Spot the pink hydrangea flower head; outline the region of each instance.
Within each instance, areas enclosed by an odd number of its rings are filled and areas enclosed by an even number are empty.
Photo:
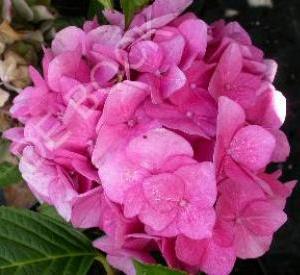
[[[133,260],[155,264],[152,252],[159,252],[169,266],[195,274],[201,271],[211,275],[229,275],[237,258],[243,259],[260,257],[270,248],[274,233],[286,222],[285,205],[295,186],[295,181],[281,183],[281,171],[268,174],[268,165],[273,162],[284,162],[291,152],[288,139],[281,129],[286,116],[286,98],[273,85],[277,67],[276,61],[264,58],[264,53],[252,43],[250,36],[237,22],[218,21],[209,25],[192,13],[181,14],[193,0],[157,0],[136,15],[127,29],[123,14],[117,11],[104,10],[109,25],[99,25],[96,20],[85,22],[83,28],[70,26],[58,32],[50,47],[44,50],[41,75],[37,70],[30,68],[33,85],[25,89],[15,98],[10,114],[22,124],[5,132],[3,136],[12,141],[11,151],[20,158],[20,170],[29,187],[38,200],[54,206],[62,217],[80,229],[98,228],[104,235],[93,243],[95,247],[105,252],[109,263],[126,274],[135,275]]]

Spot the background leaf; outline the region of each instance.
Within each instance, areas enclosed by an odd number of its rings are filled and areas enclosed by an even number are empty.
[[[37,210],[38,210],[38,212],[45,216],[49,217],[56,220],[63,222],[65,222],[64,220],[58,213],[54,207],[47,204],[43,204],[39,206]]]
[[[127,27],[129,26],[135,14],[152,1],[150,0],[119,0],[121,1],[121,5],[125,16],[125,22]],[[175,1],[177,0],[173,0]]]
[[[92,19],[93,17],[97,16],[98,18],[102,16],[101,15],[102,10],[107,9],[114,9],[113,0],[90,0],[89,10],[88,13],[88,17]],[[102,19],[101,17],[100,19]]]
[[[22,178],[18,168],[18,166],[16,166],[7,162],[4,162],[0,164],[0,187],[2,188],[19,182],[23,179]]]
[[[134,263],[136,270],[136,274],[139,275],[154,275],[152,274],[159,275],[185,275],[186,273],[184,272],[171,269],[168,268],[160,265],[146,265],[136,261]]]
[[[66,224],[39,214],[26,210],[20,210],[4,207],[0,207],[0,242],[1,246],[0,253],[0,275],[22,275],[26,274],[35,275],[51,275],[55,274],[76,275],[86,275],[94,260],[98,255],[97,251],[91,246],[91,242],[81,233],[76,231]]]

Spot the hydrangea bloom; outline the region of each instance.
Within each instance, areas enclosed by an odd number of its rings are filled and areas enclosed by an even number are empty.
[[[107,253],[110,264],[128,274],[135,274],[132,259],[152,263],[151,251],[160,251],[169,266],[185,270],[193,274],[201,270],[211,275],[230,274],[237,257],[242,259],[261,257],[269,248],[274,234],[287,220],[284,210],[286,200],[291,194],[296,182],[283,183],[279,181],[280,171],[268,175],[265,168],[272,162],[284,162],[291,151],[286,136],[280,129],[285,119],[285,97],[272,86],[277,67],[276,62],[264,58],[264,53],[253,45],[247,32],[236,22],[226,24],[221,20],[209,26],[191,13],[180,15],[191,4],[191,0],[158,0],[137,15],[127,30],[124,26],[124,16],[116,11],[104,11],[110,25],[99,26],[96,21],[86,22],[83,28],[69,27],[58,33],[50,49],[45,49],[42,77],[34,68],[30,71],[34,86],[26,88],[15,100],[10,113],[24,126],[8,130],[4,135],[12,141],[11,151],[21,158],[20,169],[31,190],[40,201],[54,205],[60,214],[78,228],[100,228],[105,235],[94,242],[94,246]]]

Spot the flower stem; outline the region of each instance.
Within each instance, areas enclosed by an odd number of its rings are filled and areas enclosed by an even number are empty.
[[[105,256],[102,254],[98,254],[98,256],[94,259],[96,260],[101,263],[101,264],[104,268],[107,274],[108,275],[113,275],[115,274],[113,269],[108,263]]]

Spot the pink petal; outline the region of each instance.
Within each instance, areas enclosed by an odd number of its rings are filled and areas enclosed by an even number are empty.
[[[116,153],[107,154],[105,160],[101,164],[99,168],[99,174],[102,184],[104,191],[108,198],[114,202],[123,203],[124,199],[124,195],[127,190],[131,187],[141,182],[148,174],[145,170],[133,164],[127,160],[123,153],[114,152]]]
[[[181,211],[177,221],[178,227],[181,233],[190,238],[198,240],[205,238],[211,237],[212,235],[213,228],[215,224],[216,214],[212,207],[211,209],[203,209],[202,204],[197,202],[198,203],[189,203],[187,207],[186,207]]]
[[[27,146],[23,151],[23,155],[20,161],[19,168],[21,172],[23,177],[31,190],[38,199],[47,203],[52,203],[49,190],[51,184],[55,183],[57,179],[57,173],[55,165],[48,161],[42,158],[37,154],[32,146]]]
[[[140,82],[125,81],[116,85],[111,89],[107,99],[104,106],[103,113],[101,120],[102,121],[111,125],[117,124],[119,123],[126,122],[131,119],[137,108],[143,101],[146,97],[148,92],[148,86]]]
[[[123,29],[125,28],[125,19],[124,15],[116,10],[106,9],[103,12],[104,15],[106,19],[111,25],[115,25],[118,26]]]
[[[240,73],[242,69],[242,57],[239,46],[235,43],[231,43],[227,48],[223,54],[221,58],[214,74],[209,85],[209,90],[211,94],[215,99],[222,95],[223,87],[228,83],[233,83],[236,79]]]
[[[272,234],[276,231],[286,222],[287,218],[286,214],[271,203],[262,201],[257,201],[249,204],[249,206],[245,208],[242,212],[241,217],[243,225],[250,231],[254,234],[261,236],[267,236]]]
[[[185,64],[190,64],[198,55],[201,59],[205,54],[207,45],[207,27],[206,23],[199,19],[188,19],[190,20],[186,20],[181,24],[179,26],[179,31],[181,32],[185,39],[187,43],[186,48],[184,54],[183,60]]]
[[[60,90],[60,83],[59,79],[64,76],[71,77],[79,80],[82,82],[89,82],[89,70],[86,63],[82,60],[78,52],[67,52],[60,55],[56,57],[50,62],[48,70],[48,83],[50,88],[58,93]]]
[[[57,33],[55,36],[55,38],[52,42],[52,46],[51,47],[54,54],[57,55],[61,54],[65,52],[73,51],[77,49],[81,52],[83,51],[83,43],[85,35],[84,31],[82,29],[72,26],[65,28]]]
[[[156,32],[155,36],[153,40],[158,44],[163,52],[163,59],[161,67],[161,71],[164,72],[168,70],[171,67],[179,65],[180,62],[183,54],[185,43],[183,36],[179,33],[177,29],[169,27],[164,27]]]
[[[178,169],[175,174],[182,178],[185,182],[186,187],[185,188],[186,197],[189,201],[198,203],[204,208],[213,206],[215,202],[217,194],[216,186],[215,173],[213,164],[209,162],[204,162],[194,165],[184,166]]]
[[[210,241],[207,247],[206,253],[204,254],[202,259],[201,268],[206,274],[213,275],[229,275],[232,270],[233,269],[236,258],[235,251],[233,247],[224,247],[220,246],[216,243],[214,241]]]
[[[162,93],[164,97],[169,97],[174,93],[180,89],[185,85],[186,81],[187,80],[185,74],[176,66],[174,66],[170,68],[170,69],[167,73],[162,76],[161,83],[161,87]]]
[[[200,240],[195,240],[188,238],[187,237],[183,235],[179,235],[176,240],[176,245],[175,247],[176,251],[176,255],[181,261],[186,263],[192,266],[198,266],[202,263],[202,259],[205,252],[206,251],[209,240],[208,239]]]
[[[242,259],[257,258],[261,256],[267,252],[270,248],[272,241],[273,236],[272,235],[266,236],[259,236],[254,234],[247,229],[242,225],[238,225],[236,231],[235,239],[234,244],[237,257],[241,258]]]
[[[284,132],[275,129],[273,130],[269,130],[272,134],[275,139],[276,139],[276,144],[274,152],[273,150],[272,161],[275,162],[282,162],[286,161],[290,154],[290,150],[291,151],[288,139]]]
[[[100,62],[95,65],[92,71],[91,77],[91,81],[93,81],[98,84],[98,85],[103,86],[107,85],[109,81],[113,79],[117,74],[119,71],[119,64],[111,60],[107,59]]]
[[[141,183],[140,185],[134,186],[132,188],[128,189],[125,195],[124,204],[124,213],[125,217],[130,218],[132,218],[136,216],[140,213],[145,202],[143,191]]]
[[[142,41],[133,45],[129,53],[129,60],[131,68],[136,70],[140,72],[144,72],[155,73],[159,68],[161,64],[163,57],[162,51],[161,50],[158,44],[155,43],[150,41]]]
[[[242,108],[236,103],[228,98],[224,97],[220,97],[219,102],[219,113],[217,119],[217,138],[215,150],[214,155],[214,160],[216,164],[216,169],[217,175],[220,173],[221,163],[225,155],[225,153],[230,144],[231,141],[235,133],[245,122],[245,114]]]
[[[162,128],[157,129],[151,130],[140,136],[132,140],[129,144],[126,151],[128,156],[132,161],[149,170],[156,171],[160,169],[167,159],[179,155],[193,156],[193,151],[189,143],[184,139],[180,136],[172,132]]]
[[[77,192],[75,191],[73,186],[69,179],[64,175],[62,170],[58,168],[56,181],[49,185],[49,191],[51,200],[57,211],[66,221],[70,221],[71,220],[72,208],[72,203],[73,199],[77,196]]]
[[[71,221],[73,225],[78,228],[91,228],[100,226],[101,211],[102,191],[100,187],[78,196],[73,200],[72,205],[72,212]]]
[[[263,168],[271,161],[271,157],[275,146],[275,140],[273,136],[267,131],[261,127],[256,125],[252,125],[243,128],[237,132],[232,141],[228,152],[233,159],[251,170],[256,171]]]
[[[164,213],[159,213],[151,208],[152,207],[148,207],[143,209],[139,215],[140,220],[146,225],[147,225],[152,229],[156,231],[161,231],[163,230],[174,221],[177,215],[177,211],[168,212]]]
[[[147,199],[149,204],[153,209],[159,213],[169,212],[170,211],[176,209],[184,194],[184,183],[181,178],[175,175],[166,173],[164,174],[158,174],[146,179],[143,183],[143,189],[145,198]]]

